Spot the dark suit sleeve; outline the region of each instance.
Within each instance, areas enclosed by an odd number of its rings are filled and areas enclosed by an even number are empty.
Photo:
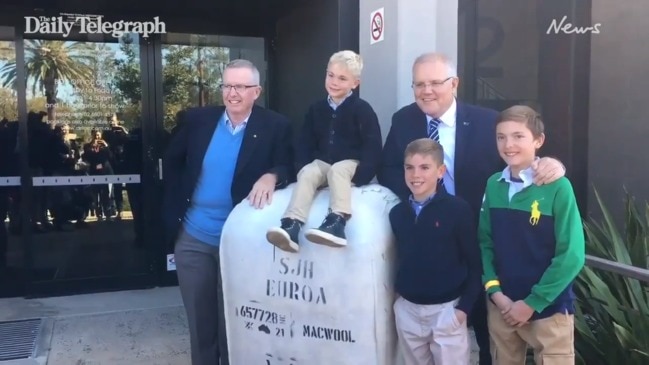
[[[380,127],[377,115],[368,103],[358,116],[359,120],[360,132],[362,140],[362,144],[361,159],[352,180],[355,186],[360,186],[368,184],[376,174],[381,160],[382,144],[382,139]]]
[[[397,136],[398,121],[397,124],[393,115],[391,127],[385,142],[382,153],[382,159],[378,174],[378,182],[389,189],[403,200],[408,197],[409,193],[408,189],[405,183],[404,166],[404,152],[399,146]]]
[[[296,173],[300,171],[304,166],[312,162],[315,158],[313,152],[317,144],[315,137],[313,107],[309,107],[304,119],[304,121],[300,129],[296,143]]]
[[[481,280],[482,270],[481,253],[477,237],[477,230],[473,218],[474,216],[469,204],[462,200],[459,209],[459,213],[456,219],[458,223],[456,230],[457,241],[459,245],[461,256],[467,264],[468,270],[467,281],[463,293],[462,292],[457,308],[468,314],[472,313],[473,306],[478,298],[481,290]]]
[[[180,180],[184,170],[186,159],[190,128],[187,124],[187,120],[183,120],[182,123],[177,123],[183,127],[180,127],[170,140],[163,157],[163,178],[165,189],[165,195],[177,193],[178,192]]]
[[[284,188],[294,181],[293,175],[294,176],[292,163],[293,161],[293,152],[291,124],[286,118],[280,117],[274,127],[276,129],[273,134],[272,149],[272,168],[267,172],[276,174],[277,178],[276,189],[280,189]]]

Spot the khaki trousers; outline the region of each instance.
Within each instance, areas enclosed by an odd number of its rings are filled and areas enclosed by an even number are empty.
[[[351,181],[358,165],[358,160],[343,160],[331,165],[316,159],[311,163],[304,166],[299,172],[297,178],[297,182],[287,209],[283,218],[289,218],[296,219],[304,223],[307,219],[309,211],[312,205],[317,189],[328,185],[330,188],[330,208],[332,212],[351,215],[351,189],[352,185]]]
[[[499,309],[489,299],[487,302],[489,330],[493,346],[491,351],[494,365],[523,365],[525,361],[527,346],[531,346],[534,350],[535,364],[540,365],[575,365],[574,342],[574,316],[566,313],[558,313],[550,317],[532,321],[521,327],[512,327],[505,322]]]
[[[394,305],[395,319],[399,345],[404,358],[404,365],[468,365],[470,360],[469,340],[466,322],[460,325],[455,314],[455,306],[458,300],[441,304],[431,305],[421,305],[412,303],[399,296]]]

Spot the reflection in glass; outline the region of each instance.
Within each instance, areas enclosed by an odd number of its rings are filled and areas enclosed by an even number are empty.
[[[223,69],[229,61],[229,49],[220,47],[211,47],[188,45],[163,45],[163,73],[164,117],[164,125],[166,130],[171,130],[176,124],[176,116],[179,111],[193,106],[222,105],[222,94],[218,86],[221,82]]]
[[[184,109],[209,105],[222,105],[222,93],[220,86],[224,69],[229,61],[239,58],[245,58],[253,62],[259,68],[263,83],[265,67],[264,42],[262,38],[233,37],[225,36],[188,34],[169,33],[163,36],[162,56],[163,64],[163,89],[164,127],[167,132],[173,132],[177,124],[178,113]],[[258,101],[263,104],[263,97]]]
[[[139,250],[142,243],[141,230],[141,188],[139,181],[141,170],[141,73],[137,37],[126,36],[118,43],[25,39],[25,70],[27,78],[27,124],[28,148],[18,148],[28,154],[29,172],[33,179],[32,199],[29,228],[37,234],[32,235],[35,280],[45,280],[133,274],[148,270],[144,253]],[[5,87],[16,85],[15,60],[9,60],[0,70],[0,79]]]
[[[19,157],[16,149],[19,132],[17,97],[16,89],[11,84],[5,85],[0,77],[0,296],[7,295],[12,295],[12,290],[17,290],[18,277],[17,270],[23,267],[23,252],[20,242],[20,203],[21,199],[19,181],[20,170]],[[0,29],[0,70],[4,69],[11,72],[12,63],[15,70],[15,46],[13,41],[4,41],[2,29]],[[11,36],[14,29],[10,29]]]

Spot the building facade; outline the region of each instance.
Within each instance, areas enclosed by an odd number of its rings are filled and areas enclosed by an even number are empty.
[[[597,211],[592,188],[596,187],[616,215],[622,214],[623,186],[641,201],[647,200],[642,147],[649,134],[649,127],[641,119],[644,70],[647,58],[639,39],[645,32],[649,8],[638,0],[624,0],[614,7],[602,0],[533,1],[493,0],[301,0],[229,2],[186,0],[179,9],[176,1],[6,1],[0,1],[0,214],[6,228],[0,234],[0,296],[32,296],[175,285],[171,248],[162,242],[159,217],[164,173],[161,169],[162,152],[176,128],[177,113],[187,107],[220,103],[219,78],[225,64],[233,58],[249,58],[260,68],[264,90],[260,103],[286,115],[299,127],[307,105],[324,95],[323,77],[329,55],[340,49],[358,50],[366,62],[359,94],[375,107],[385,139],[393,112],[412,102],[411,65],[417,55],[430,51],[445,52],[458,63],[461,100],[501,110],[518,102],[533,106],[542,113],[548,130],[543,154],[557,157],[565,164],[584,216]],[[76,15],[85,14],[103,33],[81,25]],[[77,23],[68,30],[63,23]]]
[[[361,0],[360,5],[359,29],[360,51],[367,61],[361,92],[379,111],[385,134],[389,125],[389,119],[393,111],[413,101],[410,76],[411,63],[418,54],[432,50],[446,53],[456,59],[460,79],[459,98],[467,102],[500,110],[518,103],[530,105],[541,113],[546,125],[546,142],[540,154],[559,158],[567,168],[567,175],[572,181],[583,217],[602,217],[594,191],[598,192],[618,223],[623,221],[625,190],[632,194],[640,205],[649,199],[645,186],[649,175],[642,166],[644,141],[649,137],[649,127],[643,120],[645,69],[649,55],[641,45],[641,37],[649,31],[649,26],[644,20],[649,14],[649,6],[637,0],[624,0],[615,4],[601,0],[531,1],[495,0],[414,1]],[[384,40],[373,44],[371,36],[370,14],[379,8],[384,8]]]

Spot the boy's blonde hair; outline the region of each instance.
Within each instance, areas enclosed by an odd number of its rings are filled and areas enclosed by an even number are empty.
[[[349,70],[352,75],[357,78],[360,78],[362,71],[363,66],[363,62],[361,56],[354,52],[350,50],[344,50],[335,53],[331,56],[329,60],[329,64],[333,64],[333,63],[342,65]]]
[[[443,146],[437,142],[429,138],[420,138],[409,143],[405,149],[404,158],[405,159],[413,155],[431,156],[436,163],[440,166],[444,163],[444,155]]]
[[[539,113],[538,113],[531,107],[524,105],[515,105],[501,112],[497,121],[496,125],[503,122],[512,121],[522,123],[531,131],[534,138],[539,138],[544,132],[544,124]]]

